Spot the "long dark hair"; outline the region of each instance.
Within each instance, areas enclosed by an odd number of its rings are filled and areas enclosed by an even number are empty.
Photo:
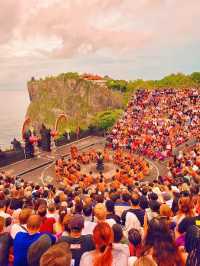
[[[196,249],[192,250],[191,254],[190,252],[187,258],[186,266],[199,266],[200,264],[200,251],[197,247]]]
[[[192,225],[194,226],[190,226],[186,233],[185,242],[185,247],[187,252],[189,253],[188,256],[186,264],[188,266],[196,266],[200,265],[200,229],[196,226]]]
[[[197,248],[200,244],[200,230],[197,226],[193,225],[189,227],[186,233],[185,240],[185,247],[187,252],[190,253],[193,249]]]
[[[143,255],[147,254],[150,249],[153,248],[153,257],[156,262],[159,266],[168,266],[181,265],[181,260],[178,255],[178,251],[172,234],[169,228],[169,226],[166,219],[157,218],[153,218],[149,223],[149,224],[145,241],[144,249],[142,253],[143,253]]]

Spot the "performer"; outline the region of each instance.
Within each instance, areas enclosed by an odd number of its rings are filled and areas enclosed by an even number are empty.
[[[75,160],[78,158],[78,150],[76,146],[71,146],[70,150],[71,156],[72,159]]]
[[[104,162],[104,157],[102,153],[101,152],[97,152],[97,159],[96,170],[100,172],[104,170],[104,163],[103,160]]]
[[[18,141],[15,137],[11,143],[13,145],[13,149],[14,151],[18,151],[22,150],[22,147],[20,141]]]
[[[40,144],[43,151],[45,151],[50,152],[51,150],[51,130],[46,128],[44,124],[43,123],[40,131],[41,137],[41,139]]]
[[[26,159],[33,158],[34,156],[34,148],[33,143],[31,139],[32,134],[30,129],[28,129],[24,134],[25,147],[24,151],[25,157]]]
[[[107,148],[104,148],[104,158],[106,162],[109,162],[110,161],[110,157],[109,152]]]
[[[77,141],[79,139],[80,135],[80,131],[81,131],[80,127],[77,127],[76,131],[76,135]]]

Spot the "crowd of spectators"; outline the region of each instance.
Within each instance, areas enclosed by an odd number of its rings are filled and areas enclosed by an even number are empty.
[[[74,148],[68,161],[62,158],[56,162],[56,168],[57,180],[55,184],[40,185],[9,174],[5,172],[0,172],[0,266],[107,266],[200,266],[200,192],[199,188],[200,166],[200,147],[198,142],[191,147],[185,147],[170,158],[165,175],[145,182],[144,177],[149,175],[150,167],[141,154],[148,156],[152,159],[163,159],[172,155],[173,148],[186,141],[192,136],[198,137],[199,129],[198,96],[198,90],[175,90],[168,89],[157,91],[139,91],[130,103],[124,116],[113,129],[109,137],[114,151],[103,150],[106,161],[113,160],[118,168],[113,176],[109,178],[102,173],[96,176],[91,172],[85,175],[81,174],[81,166],[95,160],[95,151],[79,154],[78,150]],[[174,126],[178,130],[171,130]]]
[[[164,181],[160,178],[151,182],[140,182],[136,181],[131,185],[120,184],[119,188],[107,187],[102,192],[97,188],[82,189],[77,185],[71,187],[61,186],[57,188],[50,184],[46,187],[25,181],[19,177],[12,177],[1,172],[0,179],[0,265],[28,266],[35,265],[64,265],[82,265],[111,265],[161,265],[165,266],[182,265],[198,266],[200,262],[200,204],[199,185],[187,179],[173,179]]]
[[[200,181],[200,143],[197,143],[191,147],[187,147],[183,150],[180,150],[169,162],[169,168],[168,177],[175,178],[184,178],[190,181],[197,180],[195,181]]]
[[[138,90],[135,94],[130,102],[124,115],[116,124],[113,128],[108,138],[108,139],[114,148],[119,147],[127,146],[134,152],[138,152],[150,158],[162,160],[172,155],[172,150],[179,145],[184,143],[190,139],[199,137],[200,120],[199,103],[199,98],[200,96],[199,89],[192,88],[188,89],[174,89],[166,88],[168,89],[148,90]]]

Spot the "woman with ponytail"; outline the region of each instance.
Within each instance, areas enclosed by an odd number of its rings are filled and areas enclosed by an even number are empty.
[[[114,249],[112,244],[113,242],[113,233],[112,229],[109,225],[109,224],[105,222],[100,222],[102,223],[97,224],[93,232],[93,239],[96,249],[93,251],[84,253],[81,258],[80,265],[81,266],[90,266],[88,265],[95,266],[127,266],[128,264],[128,258],[127,254],[120,249],[115,248]]]

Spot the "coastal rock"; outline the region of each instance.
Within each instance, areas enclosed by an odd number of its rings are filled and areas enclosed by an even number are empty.
[[[79,126],[86,129],[90,124],[94,116],[99,112],[123,108],[123,95],[118,91],[114,91],[106,86],[106,80],[86,80],[80,76],[74,77],[67,77],[63,74],[56,77],[49,77],[45,79],[37,80],[33,79],[28,82],[28,89],[30,100],[31,101],[27,111],[27,115],[30,119],[35,128],[40,124],[44,123],[47,127],[54,128],[55,122],[58,116],[63,113],[67,116],[67,121],[62,125],[74,131],[76,127]]]

